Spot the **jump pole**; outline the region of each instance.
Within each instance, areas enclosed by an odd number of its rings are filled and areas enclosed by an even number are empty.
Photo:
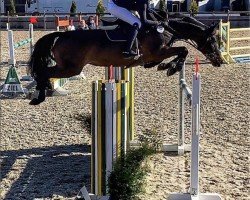
[[[128,118],[129,110],[129,97],[128,93],[129,89],[129,82],[124,80],[118,80],[111,79],[107,80],[102,80],[94,81],[92,85],[92,122],[91,126],[92,138],[92,146],[91,179],[91,193],[99,196],[103,196],[107,195],[108,190],[107,185],[109,176],[113,168],[113,164],[117,157],[126,152],[129,147],[130,136],[129,133],[129,116]]]
[[[92,154],[91,159],[91,194],[88,194],[85,186],[78,192],[77,198],[93,199],[108,200],[110,196],[107,196],[108,189],[107,184],[108,178],[113,168],[113,164],[117,157],[119,157],[122,153],[126,153],[131,144],[131,133],[130,115],[131,97],[130,92],[131,86],[131,82],[124,80],[116,80],[120,78],[116,75],[123,73],[126,77],[129,74],[119,67],[116,73],[112,65],[106,72],[106,80],[97,80],[92,83],[92,118],[91,123],[92,141],[91,150]]]
[[[26,91],[28,90],[23,88],[16,71],[16,67],[15,50],[16,49],[20,47],[29,43],[30,45],[30,54],[31,56],[33,45],[33,24],[29,23],[29,38],[26,39],[14,44],[13,34],[13,30],[8,30],[9,55],[11,57],[9,58],[8,63],[10,66],[5,82],[1,87],[1,89],[0,94],[5,96],[12,97],[12,98],[17,96],[18,95],[23,94],[24,97],[28,91]],[[25,76],[24,80],[32,81],[31,77],[29,76]]]
[[[128,128],[129,126],[129,136],[131,141],[133,141],[135,137],[135,130],[134,126],[135,122],[134,115],[134,90],[135,80],[134,82],[135,76],[135,70],[134,68],[116,67],[110,66],[109,68],[105,68],[105,78],[106,80],[113,79],[117,81],[122,80],[128,81],[129,83],[128,91],[129,107],[128,120],[129,118],[128,124],[129,122]]]
[[[185,79],[185,62],[179,74],[179,80],[178,78],[179,84],[179,122],[178,135],[177,133],[178,140],[177,144],[163,144],[162,149],[165,152],[175,152],[179,155],[183,155],[186,152],[190,152],[191,150],[191,145],[189,144],[185,144],[185,99],[187,99],[188,100],[190,105],[191,105],[192,97],[192,92],[190,88],[188,86]]]
[[[241,32],[248,33],[246,32],[250,31],[250,28],[231,28],[230,23],[229,21],[225,23],[222,22],[222,20],[220,20],[219,32],[220,38],[220,46],[221,54],[225,62],[228,63],[242,62],[243,63],[250,62],[250,54],[244,53],[246,54],[238,54],[232,53],[233,51],[242,50],[249,50],[250,48],[250,46],[242,46],[244,45],[239,46],[235,46],[231,45],[231,42],[236,41],[247,41],[243,44],[249,44],[250,40],[250,37],[231,37],[231,33],[234,32]]]
[[[13,65],[15,68],[16,63],[15,54],[15,49],[16,49],[27,44],[31,45],[30,46],[30,55],[32,54],[33,48],[33,25],[31,22],[29,25],[29,38],[23,40],[16,43],[14,43],[13,35],[13,31],[12,30],[8,30],[8,37],[9,49],[9,53],[10,59],[9,57],[8,63],[9,65]]]
[[[191,168],[190,173],[191,171],[190,180],[190,189],[188,193],[173,193],[169,195],[168,200],[222,200],[221,196],[219,194],[215,193],[200,193],[199,190],[199,147],[200,125],[200,106],[201,84],[201,77],[199,73],[198,63],[196,63],[196,69],[194,74],[193,75],[192,86],[193,90],[192,101],[192,109],[191,116],[192,120],[191,122],[192,126],[191,147]]]

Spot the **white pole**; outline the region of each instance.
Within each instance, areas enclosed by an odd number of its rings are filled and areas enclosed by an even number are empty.
[[[178,142],[178,154],[183,155],[184,153],[184,143],[185,138],[184,127],[185,121],[184,112],[185,114],[184,102],[185,98],[184,97],[182,85],[182,80],[185,80],[185,62],[182,68],[182,69],[179,74],[179,119]]]
[[[15,57],[14,47],[13,32],[12,30],[8,30],[8,34],[9,50],[9,54],[10,58],[8,62],[8,64],[15,66],[16,62]]]
[[[191,145],[189,144],[185,144],[185,96],[190,103],[190,107],[191,106],[192,92],[188,86],[185,80],[185,62],[182,67],[182,69],[179,74],[178,85],[179,83],[179,117],[178,126],[179,124],[178,131],[178,143],[176,144],[163,144],[162,150],[168,152],[176,152],[179,154],[177,155],[182,155],[186,152],[190,152],[191,150]]]
[[[0,5],[1,3],[0,7],[0,11],[1,13],[5,13],[5,9],[3,8],[5,8],[4,4],[4,0],[1,0]]]
[[[31,22],[29,25],[29,38],[31,39],[30,44],[30,57],[32,55],[33,49],[33,42],[34,44],[33,37],[33,25]]]
[[[190,180],[190,189],[189,193],[172,193],[168,196],[167,200],[222,200],[221,196],[219,194],[215,193],[199,193],[199,146],[200,124],[200,102],[201,80],[200,75],[198,72],[198,66],[197,67],[196,72],[193,76],[192,91],[192,115],[191,113],[192,121],[192,125],[191,146],[191,168],[190,173],[191,171]],[[196,64],[198,65],[198,59]]]
[[[95,142],[94,140],[95,148],[95,153],[94,162],[95,168],[95,172],[94,183],[95,181],[94,189],[94,193],[97,194],[98,192],[98,150],[99,152],[98,145],[98,89],[99,91],[98,85],[98,81],[95,81],[94,88],[95,86],[94,97],[94,101],[95,107],[94,113],[95,111],[95,123],[94,127],[95,129],[94,136]]]
[[[201,85],[200,80],[200,74],[198,73],[193,75],[193,87],[192,106],[192,128],[191,147],[191,177],[190,190],[190,194],[196,196],[199,194],[199,145],[200,125],[200,89]]]
[[[1,41],[2,35],[2,31],[0,31],[0,64],[2,61],[2,39]]]

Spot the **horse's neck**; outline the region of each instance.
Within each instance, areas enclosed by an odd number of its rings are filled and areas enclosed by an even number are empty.
[[[189,39],[197,43],[202,39],[204,31],[203,29],[195,24],[190,23],[185,21],[179,20],[172,20],[170,21],[169,22],[169,26],[176,32],[175,36],[179,39],[189,40],[187,39]]]

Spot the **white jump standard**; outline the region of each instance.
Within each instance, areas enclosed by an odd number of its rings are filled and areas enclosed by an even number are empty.
[[[179,154],[177,155],[182,155],[186,152],[190,152],[190,148],[191,148],[190,144],[185,144],[185,129],[184,131],[185,125],[185,116],[184,118],[185,110],[185,96],[190,103],[191,106],[192,94],[192,92],[190,88],[188,87],[186,82],[185,79],[185,62],[183,66],[183,67],[179,74],[179,120],[178,139],[178,143],[176,144],[163,144],[163,151],[166,152],[176,152]]]
[[[201,87],[200,74],[199,74],[197,69],[196,68],[196,72],[193,76],[192,89],[193,87],[192,104],[192,111],[191,115],[192,119],[192,126],[191,147],[191,165],[190,186],[189,193],[174,193],[169,195],[168,200],[220,200],[222,199],[219,194],[213,193],[205,193],[203,194],[199,192],[199,147],[200,125],[200,95]]]
[[[9,48],[9,53],[10,59],[9,57],[8,63],[9,65],[13,65],[15,68],[16,63],[15,54],[15,49],[16,49],[24,45],[28,44],[30,45],[29,49],[30,53],[31,56],[33,49],[33,24],[29,24],[29,38],[27,38],[15,44],[14,41],[13,32],[12,30],[8,30],[8,34]]]

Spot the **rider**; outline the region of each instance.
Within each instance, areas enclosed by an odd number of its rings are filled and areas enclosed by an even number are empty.
[[[136,52],[132,51],[132,47],[138,33],[138,31],[141,27],[141,26],[145,24],[152,25],[158,25],[161,23],[157,21],[148,20],[147,18],[147,14],[149,10],[149,4],[148,0],[109,0],[108,5],[108,12],[120,19],[126,22],[132,26],[130,34],[129,33],[125,52],[124,50],[123,55],[127,57],[136,56],[137,54]],[[133,11],[137,11],[139,15],[140,19],[131,12],[131,10]]]

